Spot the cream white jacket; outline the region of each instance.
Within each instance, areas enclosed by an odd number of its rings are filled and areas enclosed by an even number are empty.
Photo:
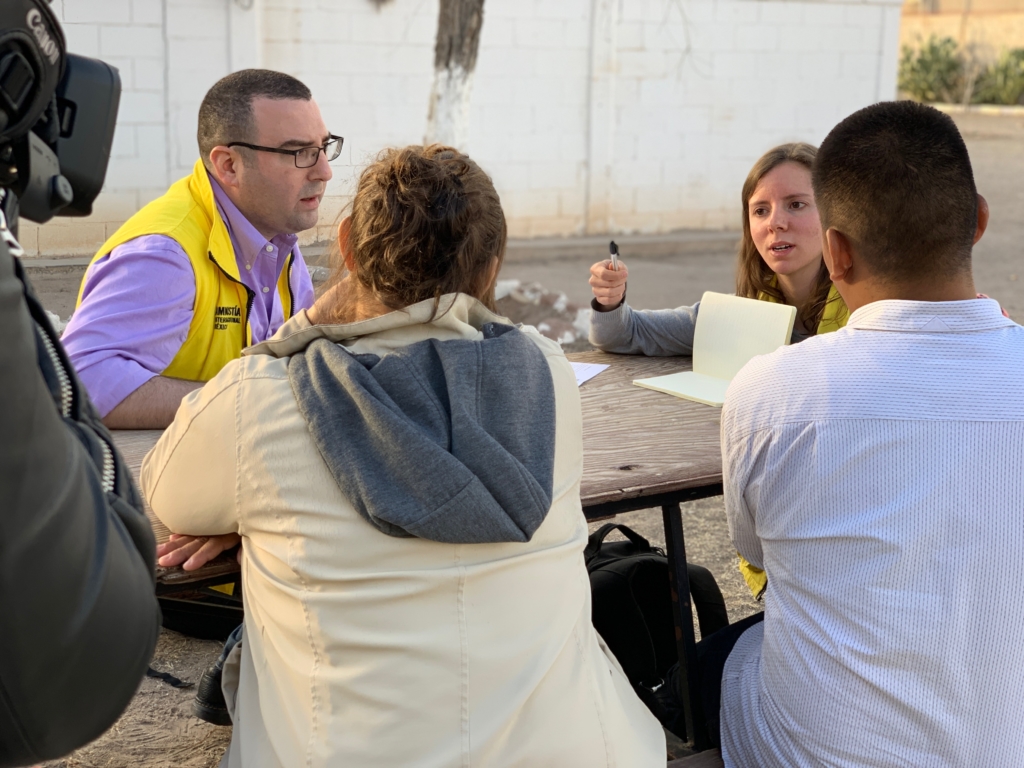
[[[466,295],[444,298],[451,310],[428,322],[432,301],[346,326],[311,326],[302,312],[269,341],[257,346],[184,401],[173,424],[143,463],[142,483],[154,512],[174,532],[205,536],[237,531],[243,536],[242,568],[246,623],[236,690],[228,674],[225,686],[236,724],[225,764],[232,766],[485,766],[489,768],[555,766],[665,766],[664,731],[634,693],[618,665],[592,627],[589,583],[582,556],[588,534],[579,499],[582,458],[581,413],[575,377],[559,346],[524,326],[550,364],[556,400],[556,436],[552,508],[529,543],[453,544],[386,536],[364,521],[338,489],[298,409],[287,375],[288,356],[324,336],[355,352],[379,354],[426,339],[480,339],[484,322],[506,322]]]

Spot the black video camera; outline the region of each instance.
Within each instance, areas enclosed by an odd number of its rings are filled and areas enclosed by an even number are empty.
[[[121,87],[117,70],[103,62],[67,53],[63,33],[46,0],[2,0],[0,7],[0,187],[3,191],[2,208],[9,227],[15,234],[18,214],[41,224],[55,215],[84,217],[92,212],[92,204],[102,188],[112,143]]]

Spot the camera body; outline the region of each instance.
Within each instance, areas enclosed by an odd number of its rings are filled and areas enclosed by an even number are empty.
[[[45,0],[5,0],[0,8],[0,186],[4,191],[2,206],[9,226],[14,232],[18,214],[42,224],[55,215],[84,217],[92,212],[92,204],[102,188],[112,143],[121,88],[117,70],[103,62],[67,53],[65,40],[57,20]]]

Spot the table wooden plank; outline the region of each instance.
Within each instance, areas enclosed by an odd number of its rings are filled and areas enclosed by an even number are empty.
[[[584,467],[580,493],[584,507],[608,502],[645,497],[721,483],[722,471],[720,444],[720,409],[635,386],[632,380],[692,369],[689,357],[654,358],[593,352],[569,354],[570,361],[609,364],[609,368],[583,384],[580,390],[583,416]]]

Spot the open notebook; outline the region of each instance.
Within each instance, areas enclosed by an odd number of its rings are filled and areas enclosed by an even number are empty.
[[[723,406],[727,387],[737,372],[753,357],[771,352],[790,341],[796,317],[796,307],[706,291],[702,298],[696,322],[693,349],[693,370],[632,381],[636,385],[716,407]]]

